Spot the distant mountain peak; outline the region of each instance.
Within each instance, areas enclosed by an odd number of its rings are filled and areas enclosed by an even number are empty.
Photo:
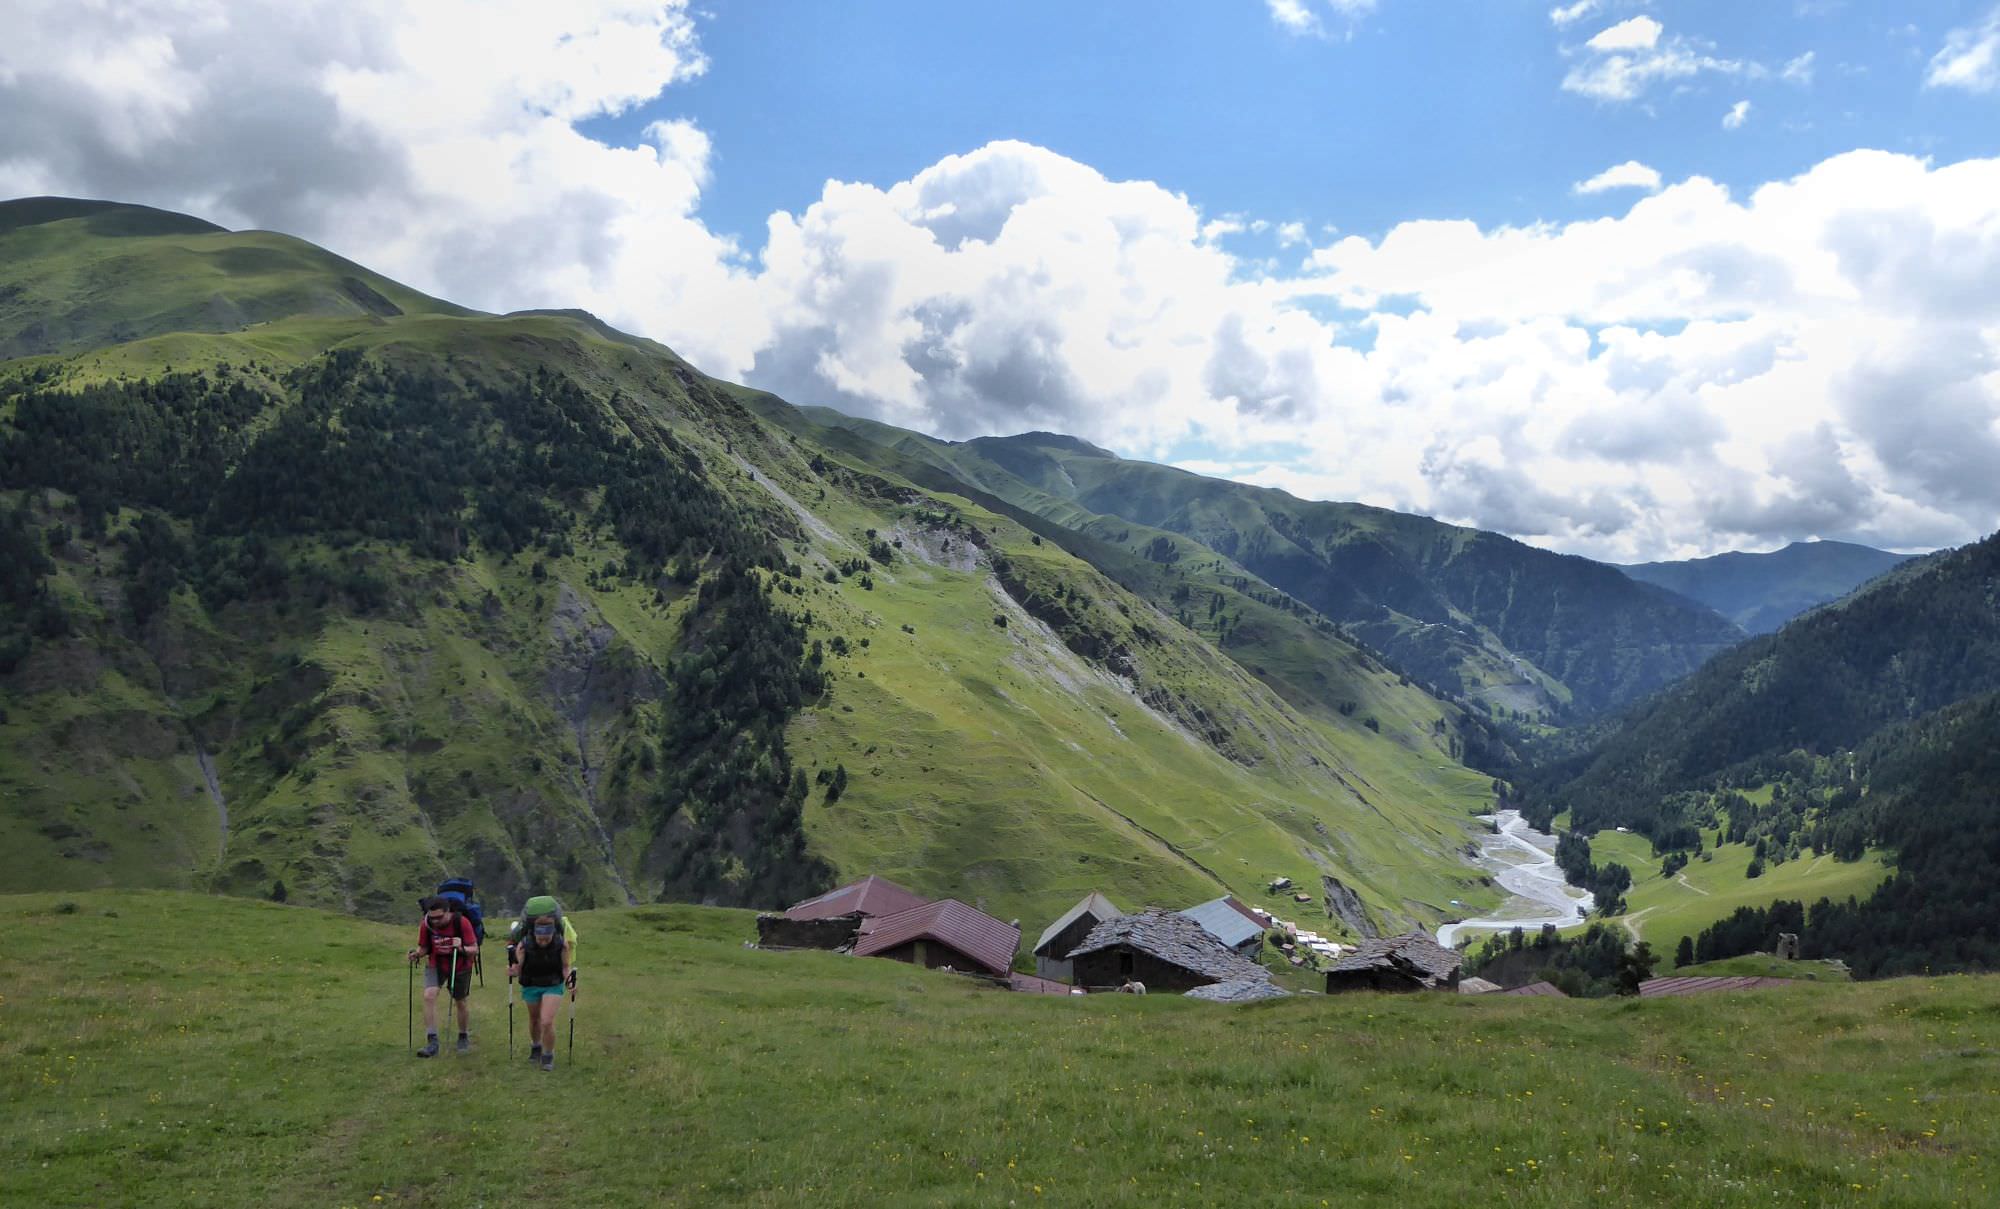
[[[1065,451],[1081,455],[1112,460],[1120,460],[1117,454],[1075,436],[1040,430],[1035,430],[1010,436],[979,438],[966,444],[985,442],[1032,446],[1040,448]]]

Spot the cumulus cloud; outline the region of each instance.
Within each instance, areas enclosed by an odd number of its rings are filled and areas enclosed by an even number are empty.
[[[1639,15],[1607,28],[1591,38],[1586,44],[1589,49],[1603,53],[1653,49],[1658,42],[1664,26],[1649,16]]]
[[[1689,78],[1705,72],[1738,74],[1747,70],[1741,62],[1713,57],[1687,38],[1666,35],[1661,22],[1641,14],[1609,27],[1589,39],[1579,51],[1584,58],[1569,69],[1562,82],[1562,89],[1601,101],[1622,102],[1638,99],[1658,83]]]
[[[1996,6],[1980,22],[1950,31],[1943,46],[1930,61],[1925,80],[1926,87],[1949,87],[1977,93],[1988,93],[2000,88],[2000,6]]]
[[[553,6],[534,0],[438,0],[417,6],[382,0],[217,4],[207,0],[134,0],[114,6],[25,0],[0,53],[0,194],[59,192],[141,201],[197,213],[228,225],[262,225],[304,235],[419,287],[477,306],[584,305],[619,320],[691,332],[687,351],[720,366],[747,366],[759,329],[748,277],[734,248],[708,231],[695,214],[711,165],[708,137],[688,121],[655,122],[637,147],[609,147],[579,133],[576,122],[629,109],[706,69],[683,0],[589,0]],[[703,313],[731,315],[729,330],[701,319]]]
[[[1721,121],[1722,127],[1726,130],[1736,130],[1741,128],[1746,122],[1752,106],[1748,100],[1739,100],[1725,113]]]
[[[1302,227],[1218,214],[1153,181],[1117,179],[1040,146],[1001,141],[946,157],[901,181],[835,181],[769,220],[761,249],[737,249],[701,223],[701,193],[728,158],[698,125],[667,117],[630,148],[593,142],[577,123],[651,101],[707,66],[681,3],[531,4],[494,26],[492,4],[323,3],[273,7],[142,0],[124,6],[38,5],[0,48],[0,191],[114,195],[304,235],[415,284],[491,309],[577,304],[678,347],[711,372],[949,436],[1055,427],[1143,457],[1206,449],[1206,468],[1299,492],[1424,511],[1596,556],[1640,559],[1828,535],[1906,547],[1969,539],[2000,519],[2000,158],[1938,164],[1888,152],[1851,152],[1741,195],[1706,179],[1630,182],[1650,191],[1616,214],[1559,226],[1413,220],[1368,239],[1325,234],[1294,272],[1232,250],[1244,232],[1296,246]],[[1587,52],[1596,59],[1670,51],[1664,31],[1649,51]]]
[[[1649,192],[1657,192],[1663,181],[1658,171],[1638,161],[1627,161],[1605,170],[1586,180],[1572,185],[1572,192],[1579,195],[1587,195],[1627,188],[1637,188]]]

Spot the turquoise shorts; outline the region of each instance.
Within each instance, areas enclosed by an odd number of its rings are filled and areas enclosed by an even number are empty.
[[[523,1001],[527,1005],[533,1006],[546,997],[552,995],[560,999],[564,993],[564,987],[560,984],[552,986],[540,987],[522,985],[520,989]]]

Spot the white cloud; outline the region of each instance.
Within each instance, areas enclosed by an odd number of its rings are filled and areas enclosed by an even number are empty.
[[[1649,50],[1656,46],[1664,27],[1657,20],[1641,14],[1607,28],[1590,39],[1586,44],[1592,50],[1604,53],[1639,50]]]
[[[2000,87],[2000,7],[1996,7],[1979,23],[1950,31],[1943,46],[1930,61],[1925,80],[1926,87],[1951,87],[1977,93],[1991,92]]]
[[[1310,242],[1303,222],[1293,221],[1280,224],[1274,229],[1279,247],[1287,247],[1305,245]]]
[[[1664,27],[1651,17],[1640,15],[1608,27],[1586,42],[1580,53],[1585,57],[1565,74],[1562,89],[1602,101],[1620,102],[1636,100],[1658,83],[1689,78],[1704,72],[1738,74],[1747,70],[1743,63],[1714,57],[1686,38],[1676,36],[1664,37]]]
[[[1722,127],[1727,130],[1733,130],[1740,129],[1746,122],[1752,106],[1748,100],[1739,100],[1725,113],[1721,121]]]
[[[1787,62],[1778,75],[1783,81],[1803,86],[1809,85],[1814,81],[1816,53],[1808,51]]]
[[[1217,468],[1312,495],[1365,500],[1505,529],[1542,544],[1622,559],[1702,552],[1820,534],[1906,547],[1965,540],[2000,520],[2000,158],[1939,165],[1888,152],[1851,152],[1741,196],[1701,177],[1666,186],[1613,215],[1565,225],[1496,226],[1435,220],[1401,223],[1375,239],[1329,236],[1296,273],[1230,250],[1262,220],[1210,214],[1160,183],[1116,179],[1039,146],[1003,141],[947,157],[901,181],[829,182],[800,208],[771,216],[762,252],[748,257],[701,223],[701,192],[730,156],[693,122],[654,123],[638,147],[610,148],[581,135],[575,123],[642,103],[706,67],[679,3],[519,4],[516,21],[489,30],[488,4],[261,6],[146,0],[122,6],[38,5],[0,51],[0,191],[123,197],[304,235],[410,282],[489,309],[578,304],[678,347],[711,372],[947,435],[1057,427],[1141,456],[1206,449]],[[1283,244],[1302,232],[1279,223],[1263,230]]]
[[[115,6],[28,0],[0,54],[0,194],[55,192],[124,198],[191,211],[229,225],[258,225],[296,232],[417,286],[483,308],[581,304],[616,320],[687,331],[687,352],[715,365],[747,367],[760,327],[749,276],[730,245],[707,230],[695,213],[711,167],[708,136],[689,121],[654,122],[635,147],[609,147],[578,132],[577,121],[626,111],[706,69],[683,0],[599,0],[550,6],[537,0],[438,0],[417,6],[386,0],[219,4],[204,0],[135,0]],[[727,327],[702,316],[733,315]]]
[[[1572,186],[1572,193],[1579,195],[1590,195],[1623,188],[1638,188],[1650,193],[1659,191],[1662,181],[1658,171],[1638,161],[1626,161]]]
[[[1323,33],[1324,27],[1312,0],[1266,0],[1266,5],[1273,20],[1289,32],[1301,35]],[[1378,0],[1321,0],[1336,15],[1351,21],[1373,11]]]
[[[1600,0],[1576,0],[1571,4],[1554,8],[1549,11],[1549,20],[1558,28],[1566,27],[1597,11],[1600,6]]]

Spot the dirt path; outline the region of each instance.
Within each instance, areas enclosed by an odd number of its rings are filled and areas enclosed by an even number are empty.
[[[1687,880],[1685,874],[1681,873],[1676,875],[1676,882],[1681,886],[1696,893],[1707,897],[1711,892],[1694,885]]]
[[[1637,927],[1638,923],[1658,908],[1653,906],[1636,913],[1622,917],[1619,921],[1634,943],[1640,942],[1643,938]]]

